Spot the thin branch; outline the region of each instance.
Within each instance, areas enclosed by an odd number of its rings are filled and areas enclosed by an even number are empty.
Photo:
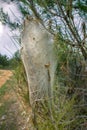
[[[77,42],[81,51],[83,55],[85,60],[87,59],[87,54],[85,50],[81,44],[81,38],[80,38],[76,28],[75,25],[73,29],[72,26],[71,27],[70,22],[67,17],[62,8],[61,4],[59,0],[58,1],[56,0],[58,6],[61,12],[61,14],[62,14],[67,25],[73,36]]]

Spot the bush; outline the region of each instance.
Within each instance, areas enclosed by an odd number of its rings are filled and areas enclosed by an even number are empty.
[[[0,68],[4,68],[9,66],[9,58],[5,55],[1,55],[0,53]]]
[[[39,130],[75,130],[86,129],[86,126],[85,126],[87,119],[87,98],[85,101],[85,97],[87,93],[86,89],[87,85],[86,79],[83,74],[84,73],[85,63],[84,59],[80,51],[78,49],[70,47],[69,45],[66,40],[65,40],[58,34],[55,38],[55,50],[58,61],[57,67],[56,70],[56,74],[55,85],[53,89],[53,100],[51,105],[50,99],[45,101],[43,99],[39,101],[36,102],[36,105],[34,109],[34,115],[35,113],[34,119],[34,123],[35,127]],[[83,79],[83,77],[84,78],[84,82]],[[85,85],[85,90],[84,88]]]

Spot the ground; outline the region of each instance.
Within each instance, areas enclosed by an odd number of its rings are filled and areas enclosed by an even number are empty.
[[[18,97],[17,91],[16,93],[14,88],[16,85],[16,83],[12,75],[12,71],[6,70],[0,70],[0,130],[32,130],[30,122],[31,122],[31,112],[32,114],[30,107],[29,109],[27,105],[27,112],[25,106],[20,97],[19,95]]]
[[[12,75],[12,71],[8,70],[0,70],[0,88],[4,83],[5,85],[5,83]]]

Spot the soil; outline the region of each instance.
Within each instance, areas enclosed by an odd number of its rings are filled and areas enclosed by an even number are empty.
[[[5,84],[6,81],[10,79],[9,78],[13,75],[12,72],[13,71],[7,70],[0,70],[0,87],[4,84]]]
[[[8,70],[0,70],[0,130],[33,130],[32,123],[31,124],[32,120],[32,112],[30,107],[23,102],[21,98],[17,93],[14,88],[16,86],[16,82],[15,82],[14,78],[11,78],[13,74],[12,75],[12,71]]]

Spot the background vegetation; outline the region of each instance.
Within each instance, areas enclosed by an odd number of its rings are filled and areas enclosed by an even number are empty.
[[[5,54],[4,56],[0,54],[0,68],[5,68],[9,66],[9,60],[7,56]]]

